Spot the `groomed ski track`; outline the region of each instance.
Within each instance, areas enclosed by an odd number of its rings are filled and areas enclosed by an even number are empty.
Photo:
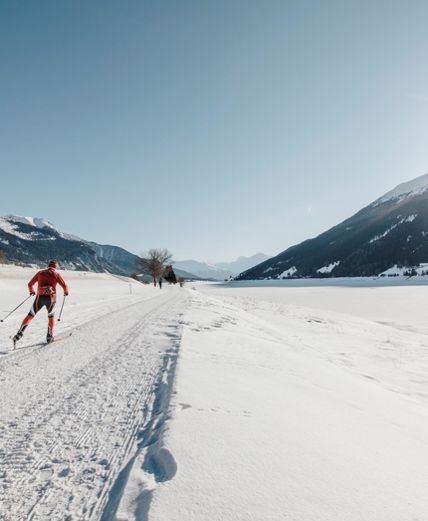
[[[69,309],[71,327],[56,332],[64,341],[42,346],[44,326],[40,323],[19,343],[16,352],[2,345],[0,349],[0,382],[1,404],[0,439],[0,517],[1,521],[84,520],[115,520],[115,506],[119,502],[124,471],[140,447],[149,444],[155,415],[165,414],[159,408],[159,402],[166,409],[181,337],[181,317],[188,300],[187,291],[176,288],[166,288],[150,298],[134,297],[114,299],[86,309],[85,318],[79,319],[79,309]],[[158,382],[167,383],[167,389]]]

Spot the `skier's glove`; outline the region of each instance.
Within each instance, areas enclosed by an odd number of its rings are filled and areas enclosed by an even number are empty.
[[[64,292],[64,296],[68,296],[70,294],[68,292]]]
[[[35,296],[35,292],[33,291],[34,292],[30,292],[30,296]]]

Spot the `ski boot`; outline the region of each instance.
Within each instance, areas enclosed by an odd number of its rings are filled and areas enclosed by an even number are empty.
[[[49,344],[53,342],[54,341],[54,337],[55,336],[51,335],[48,331],[46,339],[46,343]]]
[[[12,338],[14,347],[14,350],[16,347],[16,343],[22,338],[23,334],[21,331],[18,331],[14,337]]]

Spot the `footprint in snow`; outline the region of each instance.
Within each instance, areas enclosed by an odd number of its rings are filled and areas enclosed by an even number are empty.
[[[70,473],[70,469],[71,468],[67,467],[58,472],[57,476],[60,478],[62,478],[67,477]]]
[[[189,404],[183,403],[179,403],[179,405],[182,411],[183,410],[193,407]]]

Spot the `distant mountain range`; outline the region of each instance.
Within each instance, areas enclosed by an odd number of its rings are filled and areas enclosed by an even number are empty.
[[[101,272],[108,272],[120,275],[129,275],[138,271],[138,256],[120,247],[112,245],[103,245],[83,239],[77,236],[62,232],[46,219],[9,215],[0,218],[0,251],[4,253],[8,262],[37,266],[44,266],[49,259],[54,258],[58,259],[63,269],[79,270]],[[193,280],[199,279],[206,280],[224,280],[268,258],[265,254],[258,254],[251,257],[241,257],[232,263],[220,263],[213,265],[192,260],[175,262],[174,269],[177,276]]]
[[[192,260],[176,261],[173,263],[174,269],[181,269],[192,273],[201,279],[210,280],[227,280],[243,271],[248,269],[264,261],[270,257],[262,253],[258,253],[250,257],[241,256],[237,260],[230,262],[209,263]]]
[[[8,262],[37,266],[44,266],[49,259],[54,258],[58,259],[63,269],[79,270],[101,272],[107,272],[122,275],[129,275],[137,271],[139,257],[120,247],[111,245],[103,245],[84,240],[79,237],[62,232],[46,219],[10,215],[0,218],[0,249],[5,255]],[[194,279],[199,278],[189,273],[179,270],[175,274],[180,277]]]
[[[380,274],[395,266],[408,268],[415,267],[428,262],[428,173],[406,183],[402,183],[348,219],[318,236],[291,247],[276,256],[265,261],[250,269],[245,270],[235,279],[239,280],[262,279],[278,279],[304,277],[335,277],[372,276]]]

